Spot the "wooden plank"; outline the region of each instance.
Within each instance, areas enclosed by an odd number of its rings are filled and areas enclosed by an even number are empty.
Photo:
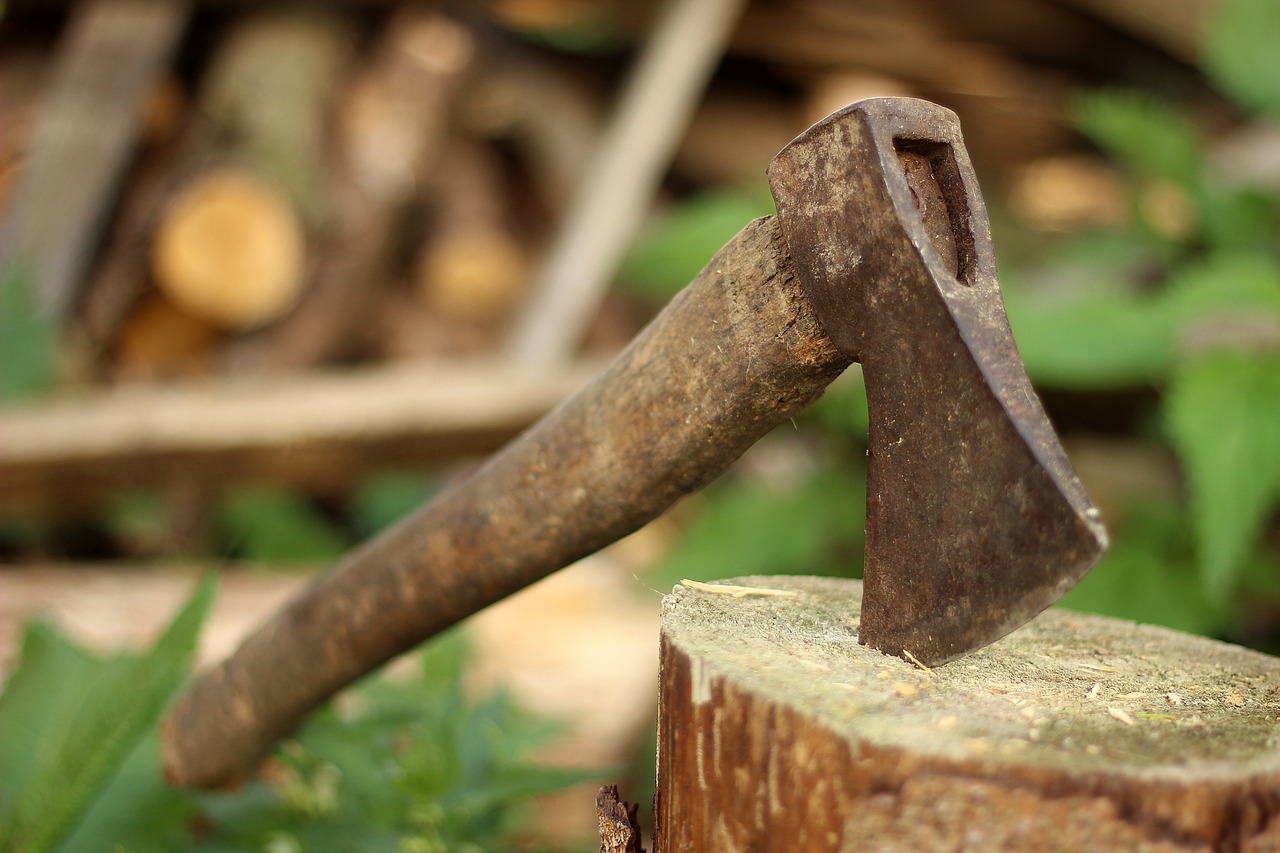
[[[0,233],[0,259],[32,266],[41,306],[53,316],[65,317],[72,307],[112,209],[140,131],[144,107],[185,28],[190,7],[171,0],[86,0],[73,8],[48,94],[29,148],[30,152]]]
[[[580,364],[566,371],[548,372],[487,364],[401,365],[296,377],[154,387],[136,386],[28,406],[0,408],[0,506],[86,501],[115,490],[180,483],[265,479],[322,489],[339,487],[371,468],[435,462],[489,452],[519,432],[598,372],[599,364]]]

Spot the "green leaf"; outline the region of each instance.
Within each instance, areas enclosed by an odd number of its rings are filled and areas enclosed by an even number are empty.
[[[1062,607],[1164,626],[1197,634],[1213,635],[1220,633],[1228,623],[1225,607],[1204,597],[1184,519],[1173,504],[1145,504],[1131,509],[1124,528],[1113,531],[1115,538],[1107,554],[1093,570],[1059,602]]]
[[[696,195],[678,205],[647,228],[625,259],[621,273],[622,282],[630,292],[663,304],[681,290],[697,275],[721,247],[753,219],[773,213],[772,206],[742,191],[713,190]]]
[[[364,536],[372,535],[396,522],[424,504],[436,490],[435,484],[423,476],[395,473],[374,476],[362,482],[354,496],[351,511],[357,529]]]
[[[184,849],[190,841],[190,824],[197,814],[197,808],[191,797],[170,787],[161,776],[160,744],[157,727],[152,726],[123,763],[110,783],[96,799],[77,828],[58,849],[60,853],[99,853],[116,849],[135,851]]]
[[[1275,244],[1275,235],[1280,229],[1280,197],[1257,188],[1246,186],[1239,187],[1209,185],[1197,200],[1204,242],[1209,247],[1219,250],[1233,250],[1272,251]]]
[[[233,546],[242,552],[247,559],[260,562],[324,562],[339,556],[347,547],[347,539],[305,499],[297,494],[275,488],[261,487],[240,489],[230,494],[219,509],[219,519]]]
[[[1166,374],[1173,355],[1173,343],[1168,324],[1160,319],[1158,305],[1149,297],[1118,292],[1089,294],[1069,301],[1037,304],[1008,295],[1007,308],[1011,326],[1029,374],[1037,384],[1074,389],[1104,389],[1157,383]]]
[[[1206,332],[1217,318],[1226,321],[1242,317],[1276,316],[1280,323],[1280,268],[1273,259],[1261,254],[1219,252],[1198,263],[1185,265],[1171,276],[1162,292],[1139,295],[1119,286],[1107,291],[1087,292],[1073,299],[1035,302],[1014,288],[1006,289],[1006,306],[1019,348],[1031,376],[1039,384],[1065,388],[1098,389],[1162,384],[1173,368],[1178,348],[1199,330]]]
[[[34,280],[25,270],[13,265],[1,265],[0,270],[0,400],[9,401],[35,397],[51,389],[55,381],[58,329],[56,323],[38,308]]]
[[[1223,601],[1234,590],[1260,536],[1264,524],[1280,500],[1280,355],[1224,351],[1207,353],[1182,367],[1174,376],[1166,400],[1166,427],[1184,468],[1204,590],[1216,601]]]
[[[1280,323],[1280,268],[1274,259],[1264,254],[1218,252],[1198,263],[1182,266],[1168,281],[1160,307],[1161,316],[1152,318],[1156,324],[1179,336],[1187,335],[1193,325],[1203,325],[1218,316],[1274,316]]]
[[[1273,0],[1221,0],[1210,24],[1203,54],[1205,70],[1219,87],[1242,105],[1280,116],[1280,52],[1275,48],[1280,42],[1280,5]]]
[[[37,623],[27,629],[21,660],[0,701],[0,847],[6,851],[34,853],[53,849],[75,827],[141,738],[153,726],[165,704],[187,674],[200,627],[213,601],[217,579],[208,577],[147,654],[100,661],[67,641],[50,627]]]
[[[1117,90],[1102,90],[1084,94],[1076,98],[1071,107],[1071,114],[1075,127],[1116,159],[1132,174],[1143,179],[1157,178],[1171,181],[1189,191],[1197,191],[1203,170],[1203,151],[1193,125],[1186,117],[1167,104],[1142,93]]]
[[[803,574],[860,575],[864,542],[861,536],[865,515],[865,472],[853,459],[841,459],[786,489],[778,490],[732,482],[718,484],[706,491],[699,511],[675,549],[653,568],[648,580],[664,587],[685,578],[701,580],[756,574]]]
[[[295,739],[279,748],[270,783],[254,782],[238,795],[207,796],[203,800],[208,836],[200,850],[262,849],[272,837],[287,837],[306,850],[515,850],[522,809],[532,795],[556,791],[600,773],[540,767],[528,755],[559,728],[522,712],[501,691],[478,700],[469,696],[463,678],[467,652],[464,634],[454,630],[432,642],[422,653],[417,678],[373,678],[356,686],[339,712],[331,707],[311,717]]]

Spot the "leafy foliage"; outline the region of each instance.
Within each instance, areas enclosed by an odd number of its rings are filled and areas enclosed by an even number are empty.
[[[421,655],[416,679],[381,678],[362,685],[343,711],[332,707],[314,716],[296,738],[282,746],[269,773],[236,797],[206,796],[200,801],[208,829],[200,850],[286,849],[304,851],[480,851],[510,849],[525,815],[519,805],[535,794],[556,790],[592,777],[588,772],[544,767],[530,760],[530,753],[556,731],[555,727],[520,712],[501,691],[478,701],[468,700],[462,679],[466,653],[464,637],[456,631],[437,640]]]
[[[1151,623],[1199,634],[1219,634],[1228,624],[1228,609],[1218,602],[1205,602],[1195,560],[1194,545],[1179,508],[1170,501],[1131,507],[1124,531],[1103,559],[1060,603],[1065,607]]]
[[[212,601],[216,584],[208,578],[148,654],[101,661],[73,645],[46,624],[34,622],[25,633],[21,662],[0,700],[0,849],[25,853],[53,850],[91,806],[115,771],[153,723],[188,671],[200,627]]]
[[[1169,434],[1185,468],[1191,500],[1190,511],[1202,565],[1204,591],[1216,601],[1224,601],[1237,585],[1246,562],[1258,547],[1263,527],[1280,501],[1280,353],[1257,355],[1228,350],[1197,357],[1172,377],[1165,409]]]
[[[14,265],[0,265],[0,401],[10,401],[34,397],[53,387],[56,371],[57,325],[38,307],[33,279],[24,268]]]
[[[773,213],[772,203],[741,191],[729,190],[712,190],[694,196],[678,205],[645,231],[626,259],[621,273],[623,281],[631,292],[659,303],[665,302],[685,287],[702,269],[719,249],[752,219]]]
[[[711,487],[704,495],[701,510],[689,525],[678,548],[654,568],[653,583],[666,587],[684,578],[707,579],[756,574],[783,574],[792,573],[846,575],[858,573],[862,562],[862,520],[865,510],[865,482],[863,469],[857,464],[840,462],[812,473],[781,490],[762,486],[746,487],[736,482]]]
[[[419,476],[404,474],[380,474],[372,477],[360,485],[352,500],[351,515],[358,532],[364,536],[372,535],[402,518],[427,501],[435,491],[435,485]]]
[[[545,767],[532,759],[532,752],[558,731],[554,725],[521,711],[500,691],[472,700],[462,681],[467,655],[465,638],[456,631],[437,640],[420,655],[415,678],[383,677],[367,681],[339,704],[317,712],[293,740],[284,743],[260,779],[233,794],[189,794],[169,788],[161,778],[156,723],[163,706],[187,672],[198,629],[212,600],[213,580],[206,582],[150,652],[103,661],[80,649],[46,625],[36,623],[28,630],[21,663],[0,700],[0,848],[8,852],[185,849],[205,851],[457,851],[463,853],[524,847],[520,834],[530,796],[563,788],[598,775],[584,770]]]
[[[1127,91],[1100,91],[1082,95],[1077,98],[1073,110],[1076,126],[1119,161],[1132,175],[1144,179],[1158,178],[1171,181],[1187,189],[1198,186],[1203,169],[1203,155],[1200,142],[1190,121],[1167,104],[1137,92]]]
[[[1280,6],[1272,0],[1231,0],[1220,4],[1205,46],[1204,63],[1207,70],[1225,93],[1247,107],[1280,116],[1280,54],[1276,50],[1276,34],[1280,32]]]
[[[1280,509],[1280,258],[1274,238],[1280,225],[1280,197],[1264,188],[1223,184],[1207,167],[1201,145],[1188,119],[1174,108],[1134,93],[1102,92],[1080,97],[1073,112],[1079,129],[1126,170],[1135,201],[1153,181],[1174,185],[1191,213],[1186,233],[1162,233],[1139,213],[1130,229],[1116,235],[1138,250],[1117,264],[1082,251],[1048,277],[1094,275],[1099,284],[1050,298],[1015,288],[1008,291],[1010,314],[1032,376],[1041,383],[1079,389],[1156,388],[1161,393],[1156,422],[1179,461],[1186,485],[1185,503],[1142,508],[1118,531],[1112,553],[1066,601],[1074,605],[1201,631],[1224,631],[1256,577],[1277,574],[1277,557],[1267,549],[1262,532]],[[1249,108],[1274,111],[1280,103],[1280,70],[1274,46],[1280,36],[1280,7],[1267,0],[1228,0],[1222,4],[1205,52],[1207,69],[1220,87]]]

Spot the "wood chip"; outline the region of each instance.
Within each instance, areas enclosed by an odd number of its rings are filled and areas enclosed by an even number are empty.
[[[739,598],[749,596],[784,597],[793,598],[798,596],[798,592],[789,590],[749,587],[719,584],[710,584],[682,578],[680,585],[699,591],[712,594],[727,595],[734,598]]]
[[[1131,715],[1121,708],[1108,708],[1109,712],[1112,717],[1126,725],[1132,726],[1135,725],[1135,720]]]
[[[1245,703],[1244,697],[1242,691],[1234,691],[1226,696],[1223,701],[1228,705],[1235,707],[1243,707]]]
[[[1087,663],[1081,663],[1080,668],[1102,672],[1112,672],[1116,671],[1114,667],[1106,665],[1099,665]]]
[[[931,668],[924,664],[913,654],[908,650],[904,649],[903,652],[906,658],[918,668],[931,676],[935,674]]]

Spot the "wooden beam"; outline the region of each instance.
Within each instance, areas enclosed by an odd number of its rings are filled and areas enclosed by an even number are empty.
[[[177,482],[270,479],[316,489],[336,489],[362,473],[378,467],[436,462],[493,451],[598,373],[599,364],[580,364],[564,371],[547,372],[480,363],[441,365],[399,365],[297,377],[152,387],[132,387],[39,404],[0,408],[0,506],[84,501],[123,488],[156,487]]]

